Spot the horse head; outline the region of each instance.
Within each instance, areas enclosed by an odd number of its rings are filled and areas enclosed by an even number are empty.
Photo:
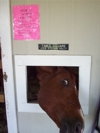
[[[73,71],[68,70],[63,67],[49,67],[43,66],[41,67],[37,67],[37,72],[38,72],[37,76],[39,80],[40,85],[40,89],[38,93],[38,100],[39,104],[41,107],[49,116],[56,124],[60,129],[60,133],[82,133],[82,132],[84,128],[84,121],[83,114],[80,103],[78,97],[78,90],[77,88],[75,75],[73,72]]]

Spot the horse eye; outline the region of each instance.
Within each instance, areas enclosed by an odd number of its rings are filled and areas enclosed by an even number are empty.
[[[70,83],[66,80],[64,80],[61,82],[65,85],[68,85]]]

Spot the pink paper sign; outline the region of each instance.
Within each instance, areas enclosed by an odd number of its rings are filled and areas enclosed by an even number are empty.
[[[13,18],[14,34],[14,40],[39,40],[40,38],[40,21],[39,10],[39,6],[37,5],[28,5],[26,6],[13,6]]]

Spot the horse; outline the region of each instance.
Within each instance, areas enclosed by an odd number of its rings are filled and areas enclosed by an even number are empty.
[[[34,92],[38,92],[34,95],[34,97],[36,101],[36,97],[41,108],[47,113],[49,117],[53,120],[60,130],[60,133],[82,133],[84,129],[84,116],[78,97],[78,76],[76,69],[63,67],[45,66],[37,66],[33,69],[34,68],[28,69],[30,70],[29,75],[33,73],[34,73],[34,76],[39,80],[39,84],[38,85],[37,80],[34,80],[35,84],[35,88]],[[33,88],[33,78],[32,80],[32,87],[29,88]],[[40,89],[37,89],[38,88]]]
[[[75,74],[73,71],[69,70],[68,70],[64,67],[55,67],[39,66],[41,67],[37,67],[37,76],[39,80],[40,87],[37,98],[38,98],[38,102],[40,106],[49,116],[56,124],[60,130],[60,133],[82,133],[84,129],[84,116],[78,97],[78,91],[77,87]]]

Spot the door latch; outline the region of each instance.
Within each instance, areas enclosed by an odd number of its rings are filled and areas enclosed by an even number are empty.
[[[8,75],[7,77],[6,72],[4,72],[3,77],[5,81],[6,83],[7,81]]]

